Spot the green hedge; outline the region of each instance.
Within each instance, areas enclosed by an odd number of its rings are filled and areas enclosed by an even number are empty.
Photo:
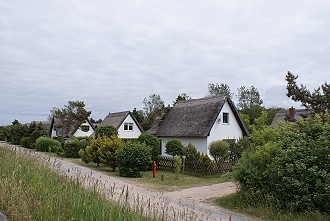
[[[44,137],[39,137],[36,141],[36,149],[37,151],[48,152],[48,151],[55,152],[60,146],[61,148],[61,143],[58,141],[50,138]]]
[[[80,157],[78,153],[80,149],[84,149],[86,146],[86,141],[84,140],[78,141],[80,140],[67,140],[64,144],[63,151],[64,149],[63,156],[69,158],[78,158]]]

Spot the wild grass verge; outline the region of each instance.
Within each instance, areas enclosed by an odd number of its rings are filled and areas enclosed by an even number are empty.
[[[241,192],[237,192],[237,193],[222,197],[214,200],[215,203],[220,206],[229,210],[257,217],[263,220],[272,221],[321,221],[330,220],[330,215],[322,214],[317,211],[297,213],[294,213],[277,209],[275,205],[274,200],[271,196],[265,196],[263,195],[257,196],[249,194],[244,194]]]
[[[29,154],[18,154],[14,151],[7,148],[0,147],[0,210],[4,212],[10,221],[22,220],[111,220],[153,220],[150,218],[146,218],[142,213],[136,212],[131,212],[129,207],[125,204],[121,205],[107,200],[103,195],[98,193],[95,189],[87,190],[79,185],[79,182],[70,179],[64,175],[60,175],[49,168],[55,166],[44,160],[37,160],[35,155]]]

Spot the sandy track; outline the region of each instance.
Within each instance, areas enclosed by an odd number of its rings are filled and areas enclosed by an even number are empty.
[[[100,172],[59,159],[47,156],[42,153],[16,146],[0,143],[1,146],[14,149],[18,152],[26,154],[32,154],[36,156],[40,159],[46,160],[60,173],[78,182],[85,187],[95,189],[106,196],[108,199],[127,204],[134,210],[144,211],[144,213],[153,215],[155,214],[163,220],[216,220],[246,221],[252,219],[223,209],[204,202],[205,199],[223,196],[236,191],[236,187],[234,183],[230,182],[208,186],[197,187],[171,192],[161,192],[148,190],[114,177],[109,176]]]

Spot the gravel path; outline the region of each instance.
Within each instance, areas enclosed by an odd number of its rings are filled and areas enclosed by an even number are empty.
[[[205,199],[223,196],[236,191],[236,187],[234,183],[230,182],[208,186],[197,187],[171,192],[162,192],[147,190],[130,183],[128,183],[123,180],[109,176],[100,172],[62,160],[58,158],[49,157],[41,153],[32,151],[15,145],[17,151],[36,155],[41,159],[49,161],[60,173],[74,180],[87,188],[96,190],[105,195],[111,200],[121,203],[125,203],[135,210],[148,214],[156,215],[163,220],[201,220],[242,221],[253,220],[250,218],[236,214],[229,211],[204,202]],[[13,148],[13,145],[0,143],[0,145]]]

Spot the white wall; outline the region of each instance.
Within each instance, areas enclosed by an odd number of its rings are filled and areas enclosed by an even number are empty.
[[[128,115],[122,124],[118,129],[118,136],[121,138],[138,138],[142,132],[141,131],[133,119],[130,115]],[[124,124],[127,123],[133,123],[133,131],[124,131]]]
[[[205,154],[207,153],[207,139],[202,137],[201,138],[191,137],[163,137],[161,138],[162,142],[162,155],[165,156],[169,156],[169,155],[165,153],[166,148],[165,146],[168,141],[175,138],[176,139],[180,140],[183,145],[186,146],[190,143],[191,143],[197,148],[197,152],[198,151]]]
[[[236,139],[236,140],[242,137],[243,133],[234,115],[234,114],[229,105],[227,101],[223,107],[216,121],[211,130],[210,135],[207,139],[207,147],[212,141],[216,140],[229,139]],[[223,123],[223,113],[229,113],[229,123],[227,124]]]
[[[73,135],[73,136],[78,137],[83,137],[87,136],[89,137],[94,131],[91,125],[86,121],[81,125],[88,126],[89,126],[89,131],[85,132],[80,129],[80,126],[78,129]]]

